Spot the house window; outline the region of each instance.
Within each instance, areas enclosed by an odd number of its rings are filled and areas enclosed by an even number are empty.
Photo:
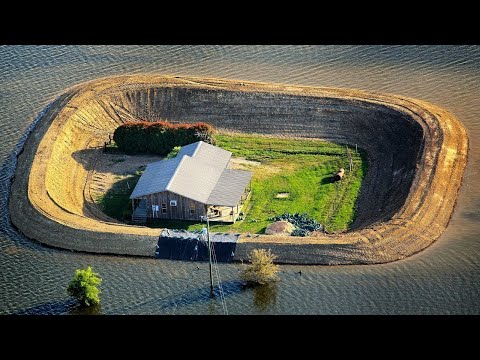
[[[190,204],[190,214],[195,214],[195,204]]]
[[[177,200],[170,200],[170,206],[173,206],[171,207],[176,206],[177,206]]]
[[[162,214],[166,214],[167,212],[167,204],[165,203],[163,203],[161,204]]]

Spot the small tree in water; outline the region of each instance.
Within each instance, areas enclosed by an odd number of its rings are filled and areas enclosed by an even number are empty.
[[[93,272],[91,267],[89,266],[85,269],[77,269],[67,289],[67,293],[71,296],[76,298],[82,305],[87,306],[96,305],[100,303],[100,296],[99,298],[100,291],[98,287],[102,281],[98,274]]]
[[[272,254],[270,248],[268,251],[265,249],[253,249],[249,255],[249,258],[251,262],[245,269],[243,273],[243,279],[249,283],[254,284],[260,284],[262,285],[274,281],[278,280],[277,274],[279,270],[279,266],[274,264],[273,261],[277,257],[273,254]]]

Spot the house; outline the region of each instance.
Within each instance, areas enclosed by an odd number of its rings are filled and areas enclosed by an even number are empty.
[[[144,222],[148,219],[164,219],[197,220],[206,215],[214,221],[235,222],[243,206],[251,191],[251,182],[252,172],[230,169],[229,164],[232,153],[218,147],[200,141],[182,147],[176,157],[155,162],[148,165],[135,187],[130,197],[132,201],[133,215],[133,221]]]

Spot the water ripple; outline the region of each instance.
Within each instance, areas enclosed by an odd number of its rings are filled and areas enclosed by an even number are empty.
[[[199,271],[193,263],[139,259],[117,256],[97,256],[47,248],[27,239],[13,228],[8,217],[8,195],[17,155],[28,133],[48,104],[66,88],[77,83],[109,75],[151,73],[219,77],[257,81],[319,86],[336,86],[388,92],[424,99],[445,107],[459,117],[469,130],[471,153],[463,187],[451,224],[444,235],[432,246],[420,254],[396,263],[375,266],[311,267],[282,266],[281,280],[273,286],[244,290],[239,284],[241,264],[224,264],[220,266],[229,314],[480,314],[480,218],[480,190],[476,175],[480,162],[480,46],[223,46],[174,46],[0,46],[0,163],[0,314],[85,314],[68,298],[65,289],[76,268],[91,265],[103,278],[101,307],[91,311],[102,314],[222,314],[222,307],[217,298],[209,298],[208,266],[201,262]]]

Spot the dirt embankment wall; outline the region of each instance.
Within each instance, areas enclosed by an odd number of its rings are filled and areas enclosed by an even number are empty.
[[[466,131],[460,122],[449,112],[426,102],[389,95],[359,91],[245,82],[215,79],[155,76],[134,76],[102,79],[74,87],[56,99],[28,139],[19,160],[10,203],[12,222],[26,235],[49,245],[83,251],[153,256],[156,240],[161,230],[120,224],[97,212],[91,203],[86,186],[102,144],[119,124],[128,120],[204,121],[226,129],[286,136],[315,137],[358,146],[368,151],[369,168],[357,202],[358,216],[349,233],[305,238],[263,236],[241,237],[235,254],[237,260],[246,259],[247,252],[253,247],[269,247],[278,254],[280,262],[312,264],[346,264],[387,262],[403,258],[424,249],[440,236],[451,217],[467,160],[468,144]]]

